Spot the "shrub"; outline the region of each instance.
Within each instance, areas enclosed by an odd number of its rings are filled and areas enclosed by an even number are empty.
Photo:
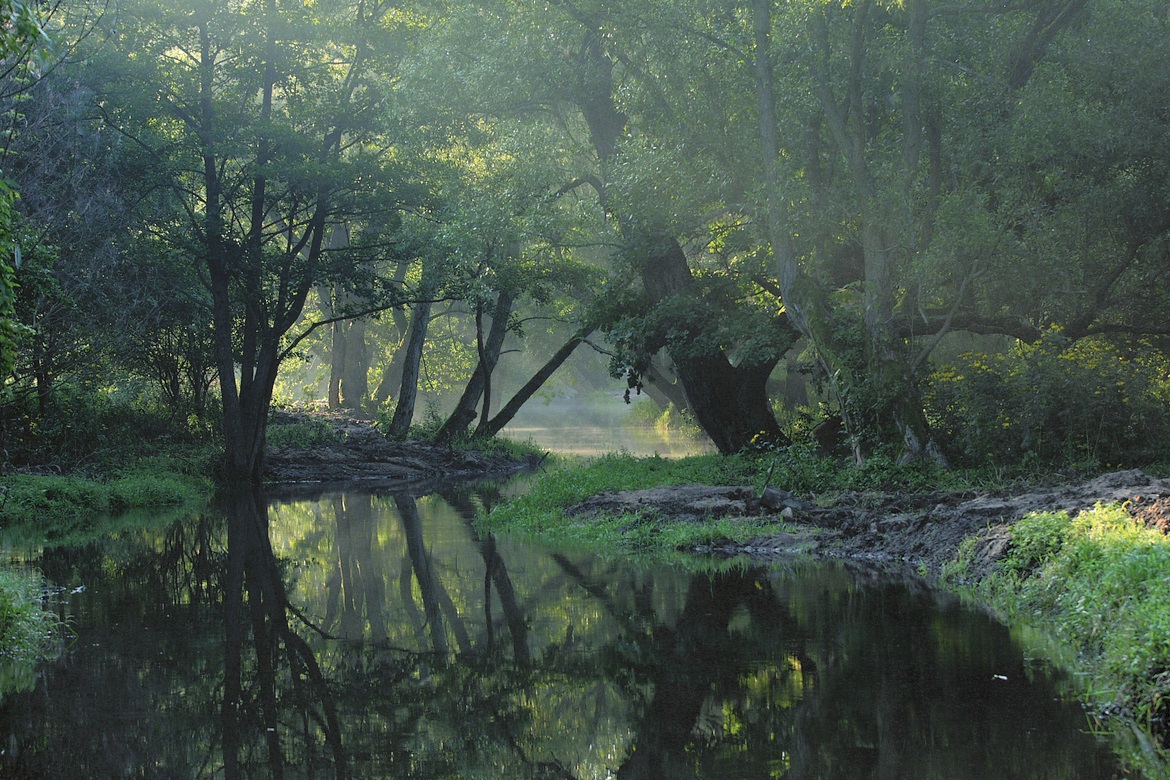
[[[974,465],[1016,463],[1029,457],[1047,463],[1085,463],[1108,466],[1133,465],[1165,456],[1170,434],[1170,362],[1160,352],[1145,348],[1124,352],[1104,340],[1081,340],[1071,345],[1054,330],[1037,343],[999,354],[967,353],[955,364],[935,371],[927,393],[928,411],[934,424],[954,446],[961,461]]]

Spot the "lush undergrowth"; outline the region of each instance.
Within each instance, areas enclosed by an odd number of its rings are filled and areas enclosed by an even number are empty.
[[[564,510],[604,490],[635,490],[679,484],[728,486],[777,487],[806,497],[827,494],[845,489],[901,491],[935,488],[962,478],[927,466],[897,466],[890,460],[875,458],[860,469],[822,458],[800,447],[777,451],[725,456],[710,454],[679,459],[641,458],[619,453],[584,461],[564,460],[537,479],[530,492],[492,511],[484,521],[491,528],[557,545],[587,546],[611,554],[648,553],[662,554],[723,541],[743,542],[758,536],[783,530],[784,525],[759,518],[721,520],[713,523],[689,523],[659,524],[649,517],[627,516],[585,519],[566,515]]]
[[[40,661],[51,656],[60,635],[58,617],[43,606],[47,591],[45,582],[39,575],[0,567],[0,698],[9,693],[30,688],[35,680],[35,668]]]
[[[1013,526],[1010,550],[996,571],[974,583],[966,580],[969,569],[963,555],[944,574],[943,583],[967,592],[1004,615],[1009,623],[1026,622],[1056,637],[1072,651],[1080,671],[1090,683],[1089,697],[1102,713],[1119,716],[1120,736],[1132,744],[1130,760],[1151,777],[1166,776],[1170,755],[1154,746],[1170,742],[1170,598],[1170,538],[1159,530],[1149,529],[1118,505],[1087,510],[1071,518],[1065,513],[1035,513]]]
[[[67,475],[12,473],[0,476],[0,522],[3,526],[71,523],[83,518],[119,513],[138,508],[190,506],[205,499],[211,492],[210,468],[200,455],[192,455],[190,459],[173,454],[140,460],[108,475],[93,478]]]

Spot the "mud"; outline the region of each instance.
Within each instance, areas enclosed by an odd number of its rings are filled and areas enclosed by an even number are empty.
[[[265,477],[268,485],[286,490],[302,486],[308,488],[335,483],[371,483],[399,485],[447,479],[470,479],[504,475],[535,465],[531,462],[415,441],[393,441],[386,439],[369,421],[319,414],[312,414],[313,419],[327,421],[337,429],[341,441],[333,444],[319,444],[309,447],[285,446],[267,448],[265,456]],[[301,416],[281,412],[273,421],[285,423],[297,421]]]
[[[602,493],[568,510],[572,513],[637,513],[652,516],[663,522],[700,522],[710,518],[783,516],[793,526],[790,532],[759,537],[744,544],[728,541],[700,550],[723,555],[746,554],[757,559],[783,556],[799,552],[842,557],[919,570],[924,565],[934,571],[954,558],[960,544],[968,537],[975,537],[975,575],[991,568],[1008,551],[1011,525],[1031,512],[1064,510],[1072,514],[1100,503],[1125,503],[1130,513],[1150,527],[1166,532],[1170,525],[1170,480],[1155,478],[1137,469],[1110,473],[1080,483],[1000,493],[954,492],[899,493],[843,492],[823,503],[778,491],[772,500],[762,500],[751,487],[715,488],[680,486],[643,491]]]

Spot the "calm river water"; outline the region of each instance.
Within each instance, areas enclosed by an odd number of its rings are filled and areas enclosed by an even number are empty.
[[[7,542],[5,555],[37,566],[67,591],[62,606],[73,636],[58,662],[44,668],[35,691],[6,695],[0,703],[0,776],[7,778],[642,778],[649,780],[713,778],[1108,778],[1116,772],[1109,750],[1086,732],[1086,718],[1041,663],[1028,660],[1002,625],[918,586],[831,563],[798,563],[694,572],[552,551],[476,532],[465,518],[500,499],[497,490],[479,485],[425,496],[349,493],[257,503],[247,500],[171,524],[117,533],[102,544],[30,548]]]

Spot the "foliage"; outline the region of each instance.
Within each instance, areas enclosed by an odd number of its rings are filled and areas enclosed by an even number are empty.
[[[154,402],[150,394],[137,395],[133,384],[125,383],[115,390],[69,384],[57,386],[48,400],[47,414],[42,414],[33,398],[19,396],[0,406],[0,436],[9,465],[49,467],[60,472],[95,470],[114,471],[137,459],[173,449],[189,448],[196,451],[209,446],[215,432],[214,419],[202,420],[195,417],[176,418],[171,409]]]
[[[965,463],[983,465],[1032,459],[1046,463],[1136,464],[1167,457],[1166,442],[1170,441],[1170,417],[1165,413],[1170,399],[1170,361],[1162,351],[1140,344],[1134,349],[1123,349],[1103,340],[1082,340],[1070,345],[1056,330],[1034,345],[1021,345],[999,354],[966,353],[954,365],[935,371],[926,400],[937,427],[945,432]]]
[[[267,431],[267,442],[269,446],[276,447],[288,446],[302,448],[341,443],[345,440],[345,433],[327,420],[309,417],[290,422],[270,422]]]
[[[11,236],[14,213],[12,205],[16,196],[9,182],[0,180],[0,393],[6,389],[8,377],[15,366],[17,350],[22,340],[29,332],[28,328],[19,323],[16,317],[16,295],[18,287],[16,280],[15,265],[8,257],[16,247]]]
[[[44,602],[47,596],[47,587],[43,578],[34,573],[0,567],[0,700],[8,693],[30,689],[35,681],[35,668],[38,663],[52,655],[60,629],[59,621],[55,613],[44,608]]]

